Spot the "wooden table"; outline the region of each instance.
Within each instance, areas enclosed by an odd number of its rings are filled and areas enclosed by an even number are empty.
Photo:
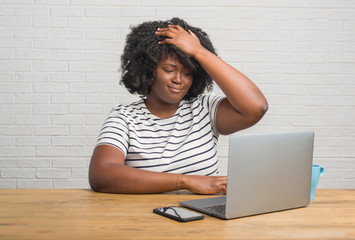
[[[152,213],[152,208],[165,206],[178,205],[179,201],[200,198],[207,196],[187,194],[128,195],[95,193],[90,190],[36,190],[32,189],[10,190],[0,189],[0,239],[144,239],[177,239],[181,240],[202,239],[337,239],[355,239],[355,190],[317,190],[315,199],[308,207],[230,220],[222,220],[206,215],[204,220],[185,223],[177,222]]]

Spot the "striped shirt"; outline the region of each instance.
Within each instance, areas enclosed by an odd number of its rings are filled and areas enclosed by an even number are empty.
[[[97,145],[111,145],[121,150],[125,157],[125,165],[150,171],[161,172],[201,175],[216,175],[218,170],[217,161],[217,142],[219,134],[216,127],[216,114],[218,105],[224,96],[213,94],[209,95],[202,95],[190,101],[182,100],[179,105],[178,109],[172,117],[166,119],[162,119],[150,113],[145,104],[143,99],[128,105],[118,105],[111,113],[104,123],[98,138]]]

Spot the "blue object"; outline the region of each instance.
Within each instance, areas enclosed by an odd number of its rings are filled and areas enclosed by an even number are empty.
[[[315,193],[316,189],[320,176],[322,176],[324,173],[324,167],[322,166],[316,165],[312,165],[312,174],[311,185],[310,200],[313,200],[315,196]]]

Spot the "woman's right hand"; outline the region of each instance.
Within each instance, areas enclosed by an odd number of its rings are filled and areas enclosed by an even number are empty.
[[[180,175],[180,183],[181,189],[186,189],[194,193],[201,194],[214,194],[221,193],[226,194],[227,180],[227,176],[209,176],[189,175]]]

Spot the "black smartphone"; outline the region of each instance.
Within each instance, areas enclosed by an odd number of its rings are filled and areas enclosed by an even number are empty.
[[[157,208],[153,209],[153,212],[160,215],[170,218],[174,220],[182,222],[186,222],[195,220],[199,220],[204,218],[204,215],[182,208],[174,206],[170,206],[172,207],[165,207]]]

